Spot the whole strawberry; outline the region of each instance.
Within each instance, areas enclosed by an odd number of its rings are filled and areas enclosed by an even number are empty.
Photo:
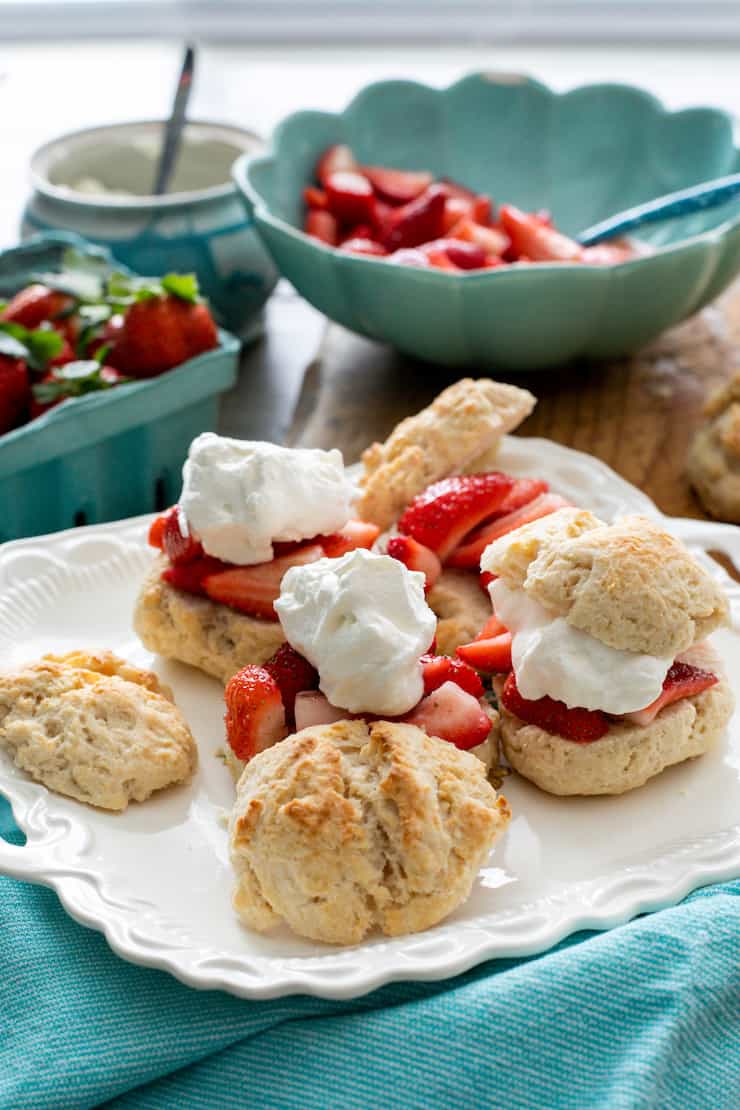
[[[29,329],[37,328],[42,322],[54,320],[68,312],[74,304],[74,299],[65,293],[50,289],[41,283],[34,283],[24,288],[11,299],[0,314],[0,320],[18,323]]]
[[[107,358],[127,376],[141,378],[156,376],[199,354],[218,346],[217,328],[206,304],[193,303],[168,294],[140,300],[130,306],[125,313],[122,325]]]
[[[0,354],[0,434],[10,431],[26,419],[31,401],[31,387],[28,369],[24,360]]]

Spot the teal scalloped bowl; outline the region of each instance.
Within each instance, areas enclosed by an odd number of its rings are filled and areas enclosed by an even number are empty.
[[[526,209],[550,208],[558,227],[571,235],[618,211],[667,192],[740,170],[731,117],[721,110],[702,106],[672,113],[643,89],[615,84],[587,85],[561,95],[528,78],[476,73],[443,90],[407,81],[383,81],[364,88],[341,114],[305,110],[289,116],[276,128],[268,154],[238,159],[232,173],[275,264],[306,299],[338,323],[422,359],[451,366],[517,370],[547,368],[579,357],[606,358],[628,354],[717,297],[740,271],[740,198],[716,209],[648,229],[640,238],[654,248],[651,254],[621,264],[602,267],[561,264],[516,265],[495,270],[461,274],[399,266],[385,260],[336,252],[302,233],[302,191],[322,150],[334,142],[348,143],[361,161],[435,172]]]

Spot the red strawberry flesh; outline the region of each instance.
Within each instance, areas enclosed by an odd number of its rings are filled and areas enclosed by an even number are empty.
[[[224,603],[237,610],[259,618],[274,621],[278,619],[274,609],[274,602],[279,597],[282,580],[289,567],[308,564],[324,557],[323,548],[318,544],[312,544],[293,553],[276,558],[266,563],[243,566],[234,566],[207,577],[204,582],[206,593],[214,600]]]
[[[625,719],[643,726],[650,724],[664,707],[686,697],[693,696],[715,685],[719,680],[717,674],[678,660],[671,665],[664,680],[662,692],[655,701],[645,708],[625,715]]]
[[[162,546],[165,553],[172,564],[186,563],[205,555],[202,546],[198,540],[190,534],[185,516],[179,506],[175,506],[167,515],[164,525],[162,539]]]
[[[562,702],[546,696],[535,700],[524,699],[518,689],[513,670],[507,677],[501,696],[501,701],[506,710],[524,722],[537,726],[549,733],[580,743],[593,742],[605,736],[609,730],[609,722],[605,714],[598,710],[591,710],[580,708],[569,708]]]
[[[413,724],[423,729],[430,735],[450,742],[464,751],[485,742],[491,730],[491,721],[476,698],[451,681],[447,681],[419,702],[417,706],[401,719],[406,723]]]
[[[277,651],[263,666],[276,682],[280,691],[287,721],[291,724],[295,721],[294,711],[296,698],[299,693],[318,688],[319,676],[314,667],[300,654],[294,650],[290,644],[286,642]]]
[[[447,656],[430,654],[421,657],[425,695],[430,694],[446,682],[453,682],[474,697],[479,698],[483,696],[484,688],[480,678],[474,669],[460,659],[455,659]]]
[[[225,722],[228,742],[234,753],[240,759],[246,761],[285,737],[287,732],[284,708],[279,688],[273,677],[263,667],[250,665],[237,672],[229,681],[224,694],[226,706]]]
[[[522,526],[567,506],[568,502],[557,494],[544,493],[514,511],[502,516],[495,516],[493,520],[485,523],[464,537],[463,541],[451,554],[447,560],[447,565],[460,568],[478,568],[485,548],[496,539]]]
[[[485,673],[508,673],[512,668],[512,636],[510,632],[504,631],[495,636],[476,640],[468,644],[458,646],[456,653],[460,659],[476,669]]]
[[[398,522],[398,528],[402,533],[410,535],[436,553],[443,562],[461,541],[475,526],[495,512],[515,483],[511,477],[495,472],[481,474],[454,476],[432,484],[412,501]]]

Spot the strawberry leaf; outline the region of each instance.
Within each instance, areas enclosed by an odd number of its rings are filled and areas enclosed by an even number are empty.
[[[37,371],[44,371],[50,360],[56,357],[61,353],[64,343],[62,336],[49,325],[30,330],[15,322],[0,322],[0,353],[16,358],[22,358],[26,360],[30,368]]]
[[[194,273],[182,274],[168,273],[161,280],[161,285],[164,291],[176,297],[189,303],[197,303],[199,299],[199,289],[197,277]]]
[[[27,347],[17,338],[7,330],[7,325],[4,324],[0,326],[0,355],[14,359],[27,359],[29,354]]]
[[[111,379],[103,374],[101,364],[96,360],[78,360],[54,368],[43,381],[33,386],[33,396],[40,404],[48,404],[63,398],[76,397],[89,393],[109,389],[124,383],[129,379],[121,378]]]

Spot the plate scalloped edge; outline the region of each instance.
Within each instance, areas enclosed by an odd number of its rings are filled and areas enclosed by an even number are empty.
[[[584,929],[607,930],[641,913],[672,905],[699,886],[740,876],[740,825],[691,840],[678,841],[656,859],[617,870],[609,876],[570,885],[566,891],[487,917],[444,923],[427,933],[413,934],[367,948],[331,949],[321,956],[283,958],[245,954],[239,958],[189,944],[188,935],[157,919],[156,907],[140,899],[121,900],[107,891],[105,873],[93,866],[88,855],[91,834],[84,819],[54,812],[54,796],[37,784],[0,771],[0,792],[9,799],[17,825],[26,833],[27,844],[19,848],[0,839],[0,873],[53,887],[68,913],[80,923],[103,932],[111,948],[128,961],[168,971],[185,984],[202,989],[223,989],[244,998],[265,999],[300,993],[338,1000],[357,997],[390,982],[401,980],[437,980],[457,975],[488,959],[531,955],[548,949],[568,935]],[[740,588],[707,552],[718,549],[740,566],[740,530],[732,526],[664,517],[649,499],[597,459],[549,441],[507,437],[499,461],[503,467],[532,469],[532,455],[547,456],[548,473],[557,489],[578,486],[591,502],[610,502],[620,508],[656,517],[700,554],[730,596],[733,627],[740,631]],[[86,556],[96,561],[86,572],[109,574],[138,553],[145,564],[144,527],[150,516],[13,542],[0,547],[0,632],[3,612],[23,602],[30,585],[41,593],[52,588],[55,575],[72,561],[77,572],[85,572]],[[34,568],[35,577],[27,578],[29,566]],[[99,564],[101,551],[109,556]]]

